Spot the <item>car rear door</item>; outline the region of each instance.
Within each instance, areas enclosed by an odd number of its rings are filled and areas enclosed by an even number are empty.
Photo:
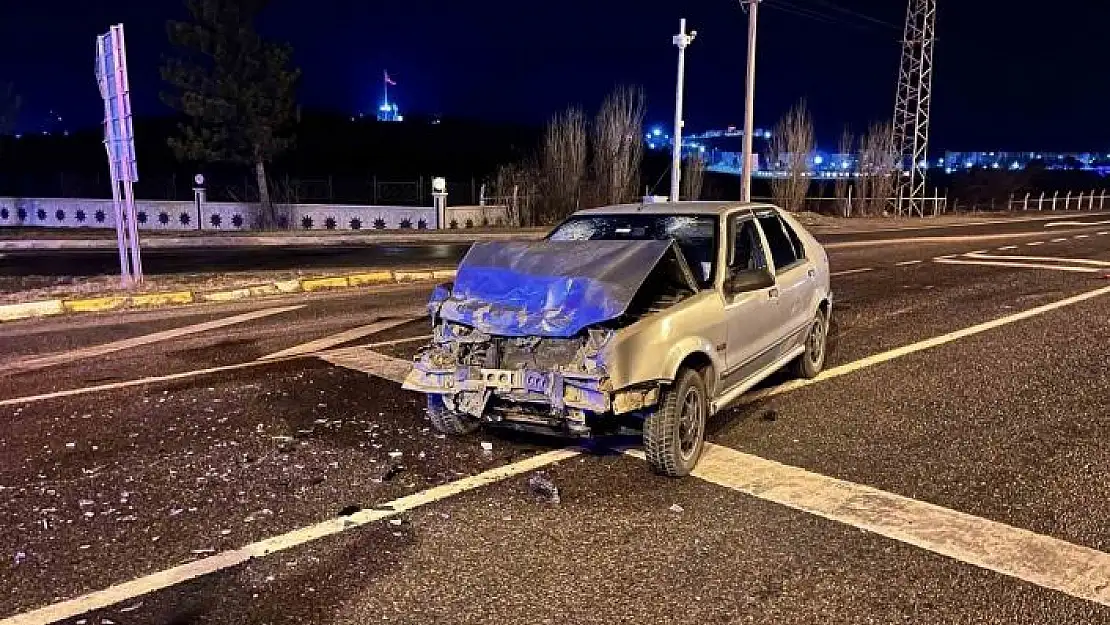
[[[779,329],[780,301],[778,285],[742,292],[730,292],[727,279],[724,284],[725,314],[727,329],[727,340],[725,352],[726,369],[722,376],[722,391],[743,381],[775,360],[775,347],[781,339]],[[730,247],[724,275],[728,276],[732,270],[770,268],[768,251],[760,234],[754,216],[749,213],[740,213],[729,216],[727,224],[727,243]]]
[[[780,356],[804,340],[805,331],[812,319],[814,311],[809,311],[816,274],[814,262],[806,257],[806,252],[797,235],[784,220],[780,218],[775,210],[770,209],[756,213],[757,220],[767,242],[779,292],[779,333],[782,341],[781,348],[778,352]]]

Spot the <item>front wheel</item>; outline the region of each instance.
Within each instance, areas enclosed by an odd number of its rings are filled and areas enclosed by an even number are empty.
[[[662,400],[657,408],[649,414],[645,421],[643,435],[646,457],[651,469],[658,474],[670,477],[683,477],[689,474],[695,467],[704,447],[705,430],[708,413],[708,402],[704,378],[693,370],[685,369],[680,372],[674,385],[664,391]]]
[[[427,395],[427,413],[434,428],[441,433],[456,436],[470,434],[476,431],[480,426],[479,421],[467,415],[462,414],[449,409],[440,395]]]
[[[809,328],[805,343],[805,351],[793,364],[792,368],[795,375],[805,379],[812,379],[818,376],[824,368],[827,351],[828,323],[827,315],[823,310],[819,310]]]

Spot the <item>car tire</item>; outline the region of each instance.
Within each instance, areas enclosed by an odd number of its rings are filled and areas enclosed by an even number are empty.
[[[479,421],[467,415],[461,414],[449,409],[440,395],[427,395],[427,412],[434,428],[441,433],[456,436],[466,435],[475,432],[480,426]]]
[[[645,419],[643,435],[646,459],[652,472],[669,477],[685,477],[694,469],[703,451],[706,425],[708,414],[708,398],[704,379],[697,371],[683,368],[679,374],[674,385],[664,390],[660,404]]]
[[[828,346],[828,319],[826,314],[823,310],[819,310],[807,331],[805,343],[805,351],[792,364],[792,371],[795,376],[806,379],[812,379],[818,376],[824,368]]]

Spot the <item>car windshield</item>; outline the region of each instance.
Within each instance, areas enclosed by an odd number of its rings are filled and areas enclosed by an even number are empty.
[[[707,288],[712,285],[716,270],[718,221],[716,216],[620,214],[616,215],[596,215],[572,217],[558,227],[547,239],[554,241],[621,240],[675,240],[702,288]]]

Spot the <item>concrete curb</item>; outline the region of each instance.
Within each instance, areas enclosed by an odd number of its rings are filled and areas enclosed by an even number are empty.
[[[429,270],[374,271],[348,275],[301,278],[227,290],[203,292],[189,291],[160,292],[132,295],[107,296],[71,299],[53,299],[5,305],[0,305],[0,322],[77,313],[114,311],[113,310],[154,308],[204,303],[223,303],[276,295],[432,281],[448,281],[455,277],[455,270]]]

